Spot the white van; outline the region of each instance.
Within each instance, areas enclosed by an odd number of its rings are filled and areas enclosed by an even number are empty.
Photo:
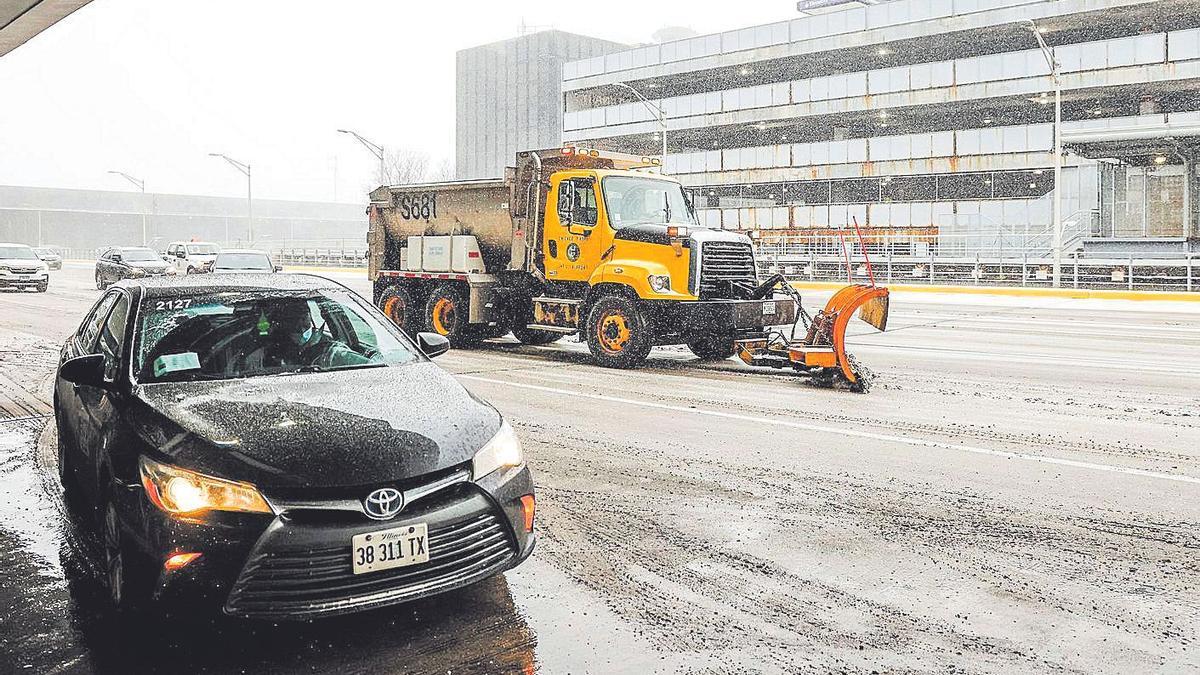
[[[216,243],[188,241],[172,242],[167,248],[166,255],[168,262],[174,266],[178,274],[190,274],[201,273],[213,262],[220,251],[220,247]]]

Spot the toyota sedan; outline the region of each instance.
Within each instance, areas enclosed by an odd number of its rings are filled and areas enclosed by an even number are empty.
[[[110,601],[116,609],[207,602],[234,616],[275,619],[304,618],[375,608],[464,586],[510,569],[529,557],[534,545],[534,490],[517,435],[496,409],[472,395],[429,359],[449,348],[444,337],[425,333],[412,340],[368,303],[336,283],[312,275],[226,275],[126,280],[107,290],[63,347],[54,392],[60,476],[69,499],[94,525]]]

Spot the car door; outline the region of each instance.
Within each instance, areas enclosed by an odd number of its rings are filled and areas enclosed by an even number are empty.
[[[82,387],[58,378],[55,384],[58,403],[57,414],[61,415],[64,421],[59,430],[70,434],[69,442],[85,457],[90,456],[86,440],[86,414],[84,407],[88,394]],[[107,293],[96,303],[80,325],[76,333],[67,339],[60,354],[60,364],[70,359],[92,353],[99,335],[102,325],[122,292],[113,290]]]
[[[96,262],[96,270],[95,275],[98,282],[107,283],[109,271],[107,268],[108,262],[108,258],[111,252],[111,248],[100,255]]]
[[[104,387],[82,386],[78,387],[81,406],[81,417],[79,425],[81,446],[87,459],[85,464],[94,472],[91,477],[98,477],[100,468],[110,456],[119,455],[119,444],[112,441],[121,431],[119,415],[126,399],[123,372],[126,367],[127,351],[125,344],[132,303],[129,293],[118,289],[115,300],[103,322],[99,323],[99,331],[90,352],[103,354],[105,358]],[[102,488],[93,480],[92,485]]]

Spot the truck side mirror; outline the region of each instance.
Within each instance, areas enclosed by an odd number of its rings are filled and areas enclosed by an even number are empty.
[[[574,182],[565,180],[559,183],[558,194],[557,211],[560,223],[565,226],[569,226],[572,222],[572,215],[574,200]]]

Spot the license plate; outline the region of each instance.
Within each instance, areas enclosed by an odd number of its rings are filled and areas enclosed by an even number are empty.
[[[353,574],[369,573],[427,562],[429,558],[427,524],[419,523],[402,527],[354,535],[352,539],[352,560]]]
[[[762,315],[767,316],[776,314],[776,303],[772,302],[767,302],[762,305]]]

